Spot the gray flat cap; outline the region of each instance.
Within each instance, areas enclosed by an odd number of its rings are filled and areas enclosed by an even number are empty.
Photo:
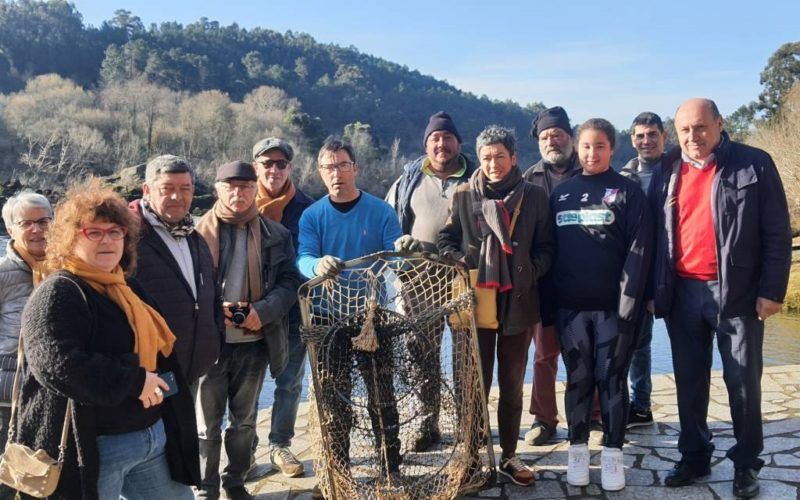
[[[269,137],[259,141],[254,145],[252,153],[253,153],[253,160],[263,153],[272,149],[277,149],[284,153],[287,160],[291,161],[293,158],[293,149],[287,142],[275,137]]]

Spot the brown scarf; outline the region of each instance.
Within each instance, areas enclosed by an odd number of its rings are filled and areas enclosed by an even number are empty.
[[[277,222],[281,222],[283,211],[295,195],[296,190],[291,180],[292,179],[288,179],[281,192],[277,197],[271,197],[266,189],[260,181],[258,184],[258,189],[256,197],[256,202],[259,213],[269,219]]]
[[[262,262],[260,253],[261,227],[259,214],[255,203],[245,212],[241,214],[236,214],[217,200],[212,208],[198,222],[195,229],[205,240],[212,254],[214,270],[219,270],[220,244],[219,246],[220,222],[240,227],[248,226],[247,244],[248,266],[248,280],[250,292],[250,297],[254,300],[260,299],[263,294],[261,275]]]
[[[119,306],[125,314],[134,334],[134,353],[138,354],[140,366],[151,372],[156,370],[157,353],[168,356],[172,353],[173,347],[176,339],[163,318],[157,311],[139,298],[127,284],[122,268],[118,266],[111,272],[103,271],[77,258],[71,257],[63,268],[86,281],[93,289],[106,296]]]
[[[12,240],[12,248],[23,260],[30,268],[32,272],[33,285],[36,286],[43,280],[45,271],[44,261],[44,257],[40,258],[35,257],[29,253],[25,247],[16,240]]]

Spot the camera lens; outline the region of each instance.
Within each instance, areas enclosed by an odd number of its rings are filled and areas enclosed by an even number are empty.
[[[246,319],[246,314],[241,310],[237,310],[232,313],[231,321],[237,325],[241,325]]]

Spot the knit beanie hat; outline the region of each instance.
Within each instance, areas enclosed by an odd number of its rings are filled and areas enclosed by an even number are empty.
[[[531,133],[532,137],[537,138],[541,132],[550,128],[556,127],[560,128],[572,136],[572,130],[567,113],[561,106],[556,106],[542,111],[536,116],[532,122],[532,128]]]
[[[443,111],[439,111],[431,116],[428,124],[425,130],[423,142],[423,149],[425,148],[429,135],[436,131],[444,130],[453,134],[457,139],[460,145],[462,141],[459,133],[454,124],[450,115]]]

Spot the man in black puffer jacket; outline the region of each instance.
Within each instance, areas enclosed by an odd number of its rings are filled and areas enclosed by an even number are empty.
[[[177,339],[175,349],[180,365],[189,385],[195,390],[197,381],[219,358],[224,328],[220,299],[215,287],[211,254],[205,241],[195,231],[189,210],[194,192],[195,173],[188,161],[178,156],[163,155],[150,160],[146,168],[143,199],[132,202],[129,207],[141,220],[142,231],[139,243],[136,277],[158,304],[163,315]]]

